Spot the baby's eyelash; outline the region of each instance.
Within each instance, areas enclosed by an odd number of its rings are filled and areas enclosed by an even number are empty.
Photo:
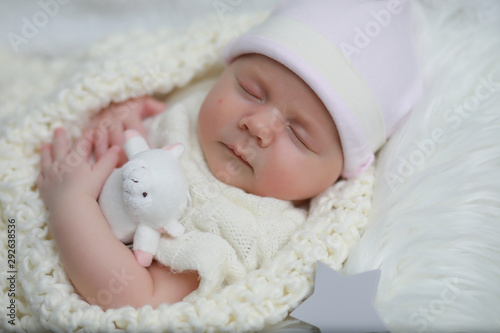
[[[297,140],[300,144],[309,149],[309,148],[305,142],[304,140],[290,124],[287,124],[286,126],[291,134],[295,140]]]
[[[244,84],[242,84],[239,80],[238,83],[242,90],[250,96],[260,101],[261,101],[261,98],[254,93],[252,92],[247,88],[246,88]]]

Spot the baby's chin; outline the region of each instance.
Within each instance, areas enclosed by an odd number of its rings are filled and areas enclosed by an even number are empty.
[[[309,202],[311,198],[302,198],[304,197],[295,198],[288,195],[284,195],[283,193],[278,193],[271,191],[265,189],[252,187],[245,184],[238,183],[236,179],[232,178],[228,178],[222,177],[220,178],[216,176],[219,180],[227,185],[238,188],[242,190],[246,193],[260,197],[270,197],[279,200],[290,201],[294,206],[304,208],[308,207]],[[211,170],[214,175],[216,174]]]

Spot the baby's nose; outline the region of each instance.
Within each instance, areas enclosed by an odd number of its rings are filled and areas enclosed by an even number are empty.
[[[250,134],[256,138],[259,145],[264,148],[270,145],[279,131],[284,128],[282,116],[278,110],[272,108],[270,109],[258,110],[249,115],[243,116],[239,123],[239,127],[244,130],[248,130]]]

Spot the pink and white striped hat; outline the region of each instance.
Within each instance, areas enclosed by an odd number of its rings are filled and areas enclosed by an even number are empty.
[[[240,55],[254,53],[261,54],[276,60],[294,72],[312,88],[329,111],[335,122],[340,136],[344,157],[343,177],[348,178],[358,175],[372,163],[375,153],[393,133],[397,126],[414,105],[422,92],[422,82],[418,67],[413,38],[411,10],[411,2],[406,0],[285,0],[278,3],[268,19],[229,43],[222,56],[228,64]]]

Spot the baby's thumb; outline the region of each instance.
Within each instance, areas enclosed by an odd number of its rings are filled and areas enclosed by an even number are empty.
[[[96,171],[97,175],[101,176],[103,181],[108,178],[111,173],[116,167],[118,163],[120,156],[121,146],[113,146],[105,152],[103,156],[98,160],[94,167],[95,172]]]

